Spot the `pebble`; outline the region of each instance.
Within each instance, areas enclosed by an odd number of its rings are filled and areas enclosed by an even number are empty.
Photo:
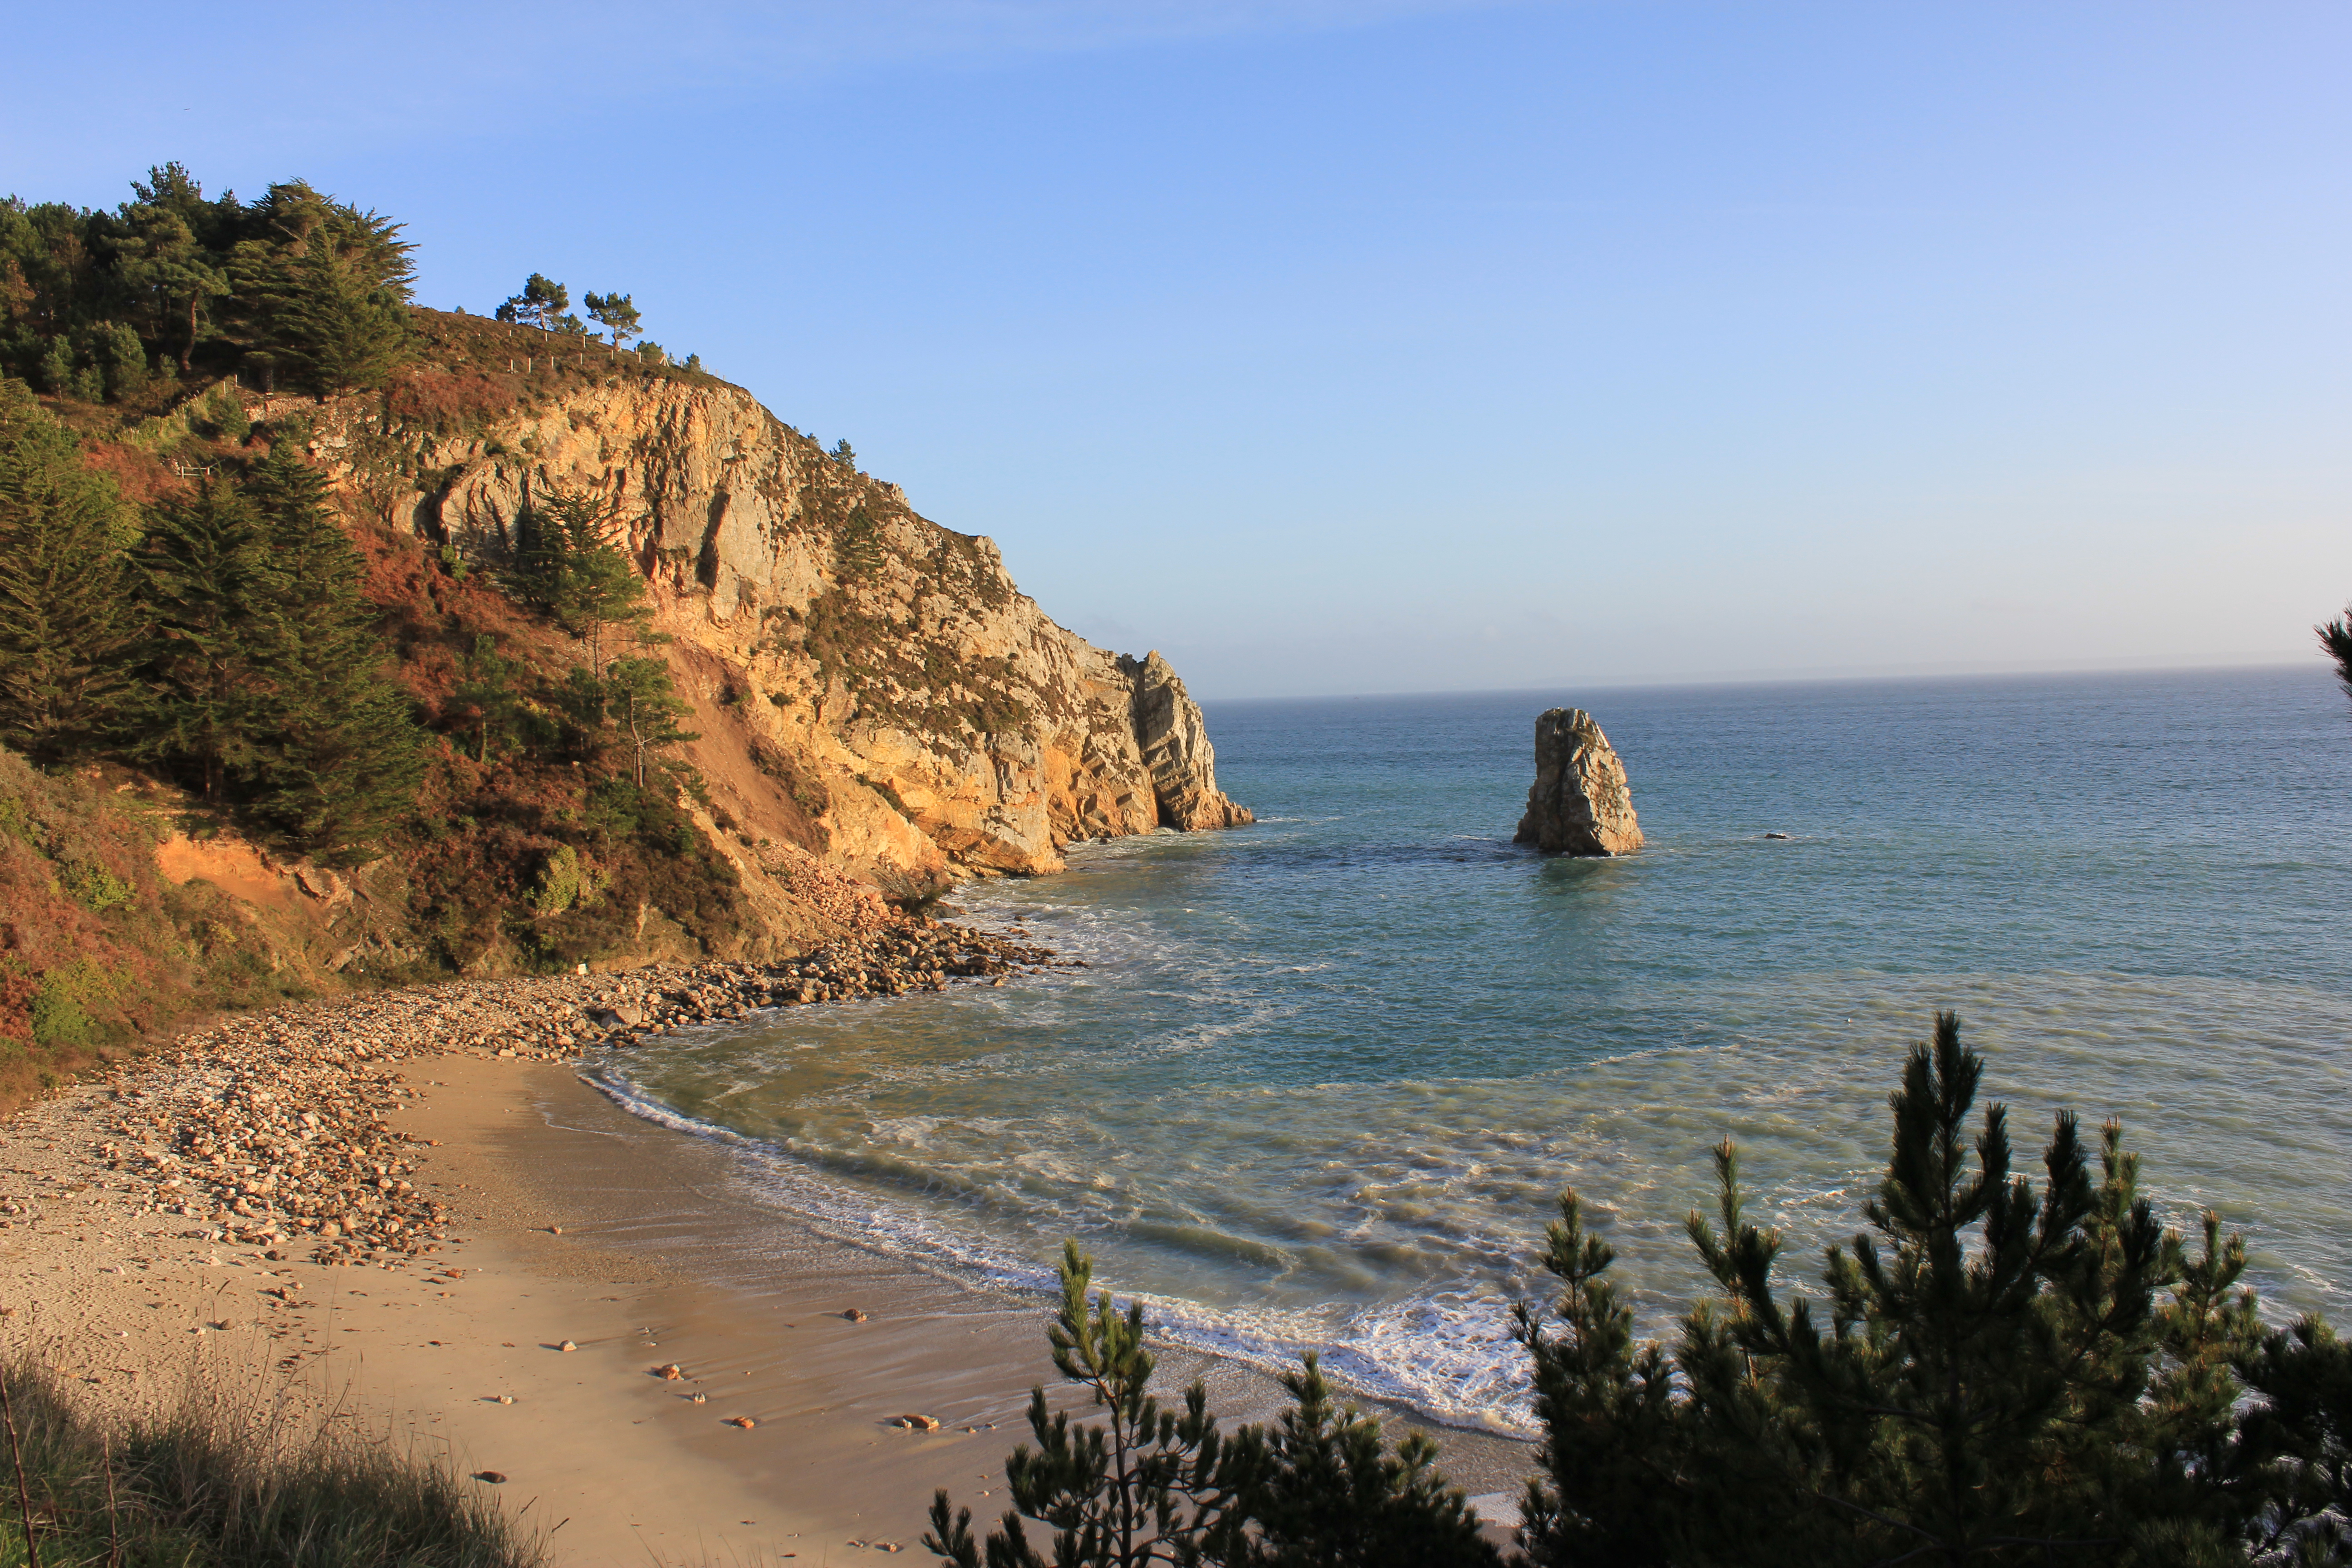
[[[472,1479],[492,1484],[504,1484],[509,1478],[502,1472],[486,1469],[473,1473]]]
[[[892,1424],[905,1428],[928,1432],[936,1431],[941,1427],[941,1422],[935,1416],[915,1414],[905,1414],[895,1417]]]
[[[726,1420],[725,1424],[747,1430],[754,1428],[757,1424],[756,1419],[749,1416],[739,1416]]]
[[[847,935],[804,957],[764,964],[716,961],[616,973],[459,981],[350,996],[228,1018],[109,1070],[90,1156],[117,1176],[133,1211],[183,1218],[182,1239],[263,1247],[273,1261],[307,1253],[315,1263],[405,1266],[457,1241],[451,1205],[414,1184],[426,1140],[395,1130],[389,1118],[426,1093],[404,1069],[452,1052],[509,1059],[573,1060],[590,1047],[623,1048],[659,1032],[740,1018],[756,1009],[943,989],[956,980],[1000,984],[1007,974],[1084,966],[1026,941],[893,910],[868,890],[820,868],[811,877],[836,879]],[[30,1205],[12,1195],[0,1213],[26,1215]]]
[[[576,1342],[565,1338],[556,1347],[560,1352],[570,1352],[577,1350]]]
[[[852,1308],[842,1311],[839,1315],[845,1320],[854,1322],[862,1322],[867,1320],[867,1314],[860,1309]]]

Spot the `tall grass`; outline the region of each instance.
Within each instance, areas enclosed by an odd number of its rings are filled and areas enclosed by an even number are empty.
[[[47,1373],[19,1364],[5,1371],[16,1448],[31,1505],[31,1554],[14,1472],[0,1468],[0,1568],[545,1568],[543,1539],[525,1533],[446,1464],[331,1425],[296,1439],[241,1419],[225,1405],[190,1394],[170,1416],[108,1424],[81,1412]]]

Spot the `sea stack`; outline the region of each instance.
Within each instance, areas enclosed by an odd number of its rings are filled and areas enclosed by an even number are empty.
[[[1623,765],[1594,720],[1581,709],[1552,709],[1538,717],[1535,734],[1536,778],[1514,842],[1535,845],[1542,853],[1614,857],[1639,849],[1643,843]]]
[[[1122,656],[1118,666],[1130,681],[1132,722],[1139,752],[1152,781],[1159,826],[1184,831],[1225,828],[1253,824],[1253,814],[1218,790],[1214,775],[1214,756],[1200,710],[1164,658],[1154,649],[1143,661]]]

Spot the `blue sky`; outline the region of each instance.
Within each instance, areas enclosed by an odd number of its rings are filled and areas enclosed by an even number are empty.
[[[530,271],[635,295],[651,331],[906,489],[927,516],[998,540],[1021,584],[1066,625],[1125,650],[1160,647],[1205,697],[2291,660],[2352,593],[2352,11],[2337,5],[1633,5],[1030,0],[867,0],[822,5],[110,7],[102,26],[62,6],[11,21],[22,54],[0,108],[0,191],[111,205],[149,163],[181,158],[215,191],[297,175],[408,222],[426,303],[488,310]]]

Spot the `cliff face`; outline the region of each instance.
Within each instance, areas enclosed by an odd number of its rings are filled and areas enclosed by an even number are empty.
[[[684,750],[711,787],[705,825],[782,927],[797,923],[789,889],[798,850],[906,898],[939,891],[963,877],[1056,871],[1070,841],[1151,831],[1239,826],[1252,818],[1218,790],[1201,713],[1162,658],[1121,658],[1060,627],[1013,585],[990,540],[956,533],[917,515],[898,489],[848,468],[734,387],[708,380],[616,376],[475,421],[460,434],[390,426],[398,464],[385,465],[382,426],[321,420],[314,449],[382,507],[384,521],[487,568],[512,547],[517,511],[548,485],[604,497],[621,542],[646,574],[680,692],[695,703],[698,740]]]

